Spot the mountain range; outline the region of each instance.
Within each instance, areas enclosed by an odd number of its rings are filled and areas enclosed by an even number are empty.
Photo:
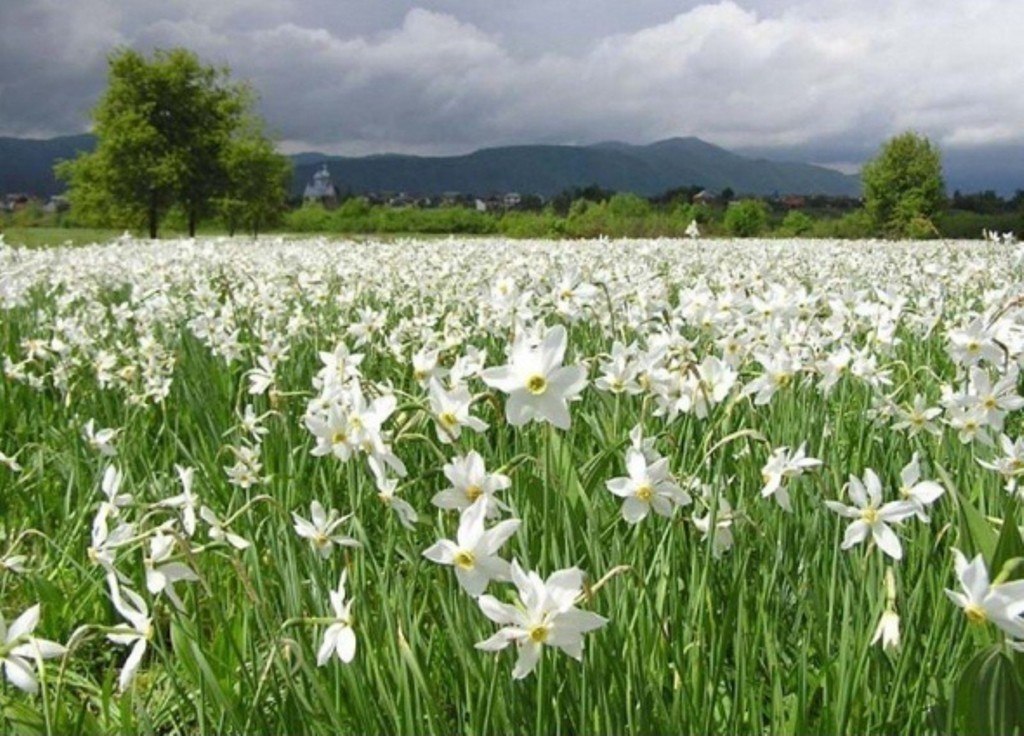
[[[649,196],[682,186],[700,186],[716,192],[729,187],[736,193],[755,195],[816,194],[856,196],[859,192],[859,178],[816,165],[741,156],[697,138],[673,138],[646,145],[606,142],[584,146],[558,145],[524,145],[489,148],[458,156],[420,156],[387,154],[345,158],[311,152],[290,155],[294,168],[292,192],[298,196],[317,169],[326,164],[338,189],[354,193],[397,192],[426,196],[456,191],[480,196],[508,192],[551,196],[569,188],[597,185],[603,188]],[[88,134],[41,140],[0,137],[0,192],[25,192],[47,197],[61,192],[64,187],[53,175],[53,163],[92,149],[96,140]]]

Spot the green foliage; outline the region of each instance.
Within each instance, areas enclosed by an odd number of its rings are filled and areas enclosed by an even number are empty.
[[[814,221],[810,216],[803,212],[798,210],[794,210],[787,213],[783,220],[779,231],[781,235],[794,237],[808,235],[812,232],[814,225]]]
[[[932,222],[945,203],[945,188],[939,151],[927,138],[910,131],[895,137],[885,143],[879,155],[864,167],[862,177],[866,210],[876,232],[898,238],[919,237],[927,233],[934,233],[934,228],[929,228],[925,221]]]
[[[277,196],[284,166],[247,115],[254,101],[247,87],[230,82],[228,69],[203,65],[195,54],[183,49],[157,50],[150,59],[131,49],[122,49],[109,56],[108,86],[93,113],[97,149],[56,166],[57,175],[69,183],[69,197],[76,220],[82,224],[138,227],[145,224],[151,237],[156,237],[159,222],[176,203],[184,211],[189,232],[193,235],[199,218],[212,213],[216,206],[233,221],[238,217],[256,228],[272,215],[284,198]],[[250,172],[262,178],[246,185],[240,178]]]
[[[980,237],[983,229],[999,232],[1024,232],[1024,213],[1007,212],[996,214],[985,214],[969,211],[951,209],[941,212],[936,219],[936,224],[943,237],[952,238],[965,238],[974,239]]]
[[[271,142],[263,135],[258,122],[252,121],[242,132],[229,139],[222,154],[226,176],[224,192],[218,199],[220,212],[231,235],[239,225],[255,236],[262,230],[277,223],[285,209],[292,172],[290,160],[275,151]]]
[[[644,218],[649,216],[652,212],[652,208],[649,202],[645,199],[633,194],[624,193],[614,195],[606,204],[607,213],[612,217],[621,219],[628,218]]]
[[[731,235],[741,237],[752,237],[762,234],[768,226],[768,208],[762,201],[749,199],[739,201],[730,205],[725,212],[724,224],[727,232]]]

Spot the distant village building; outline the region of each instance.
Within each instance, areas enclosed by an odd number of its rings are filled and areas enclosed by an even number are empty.
[[[705,189],[699,192],[693,196],[692,201],[693,204],[714,204],[717,200],[716,196],[711,192]]]
[[[43,207],[43,211],[49,214],[54,214],[64,212],[70,210],[70,202],[66,196],[58,195],[54,195],[50,199]]]
[[[306,187],[304,193],[304,202],[317,202],[321,204],[325,207],[333,207],[337,205],[338,201],[337,191],[333,183],[326,162],[320,170],[315,173],[312,181]]]
[[[3,196],[2,207],[5,212],[14,212],[26,208],[34,200],[28,194],[20,193],[10,193]]]

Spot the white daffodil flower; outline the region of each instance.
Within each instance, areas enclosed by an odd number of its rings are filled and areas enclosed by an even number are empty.
[[[921,472],[917,453],[914,453],[910,462],[900,472],[901,483],[899,491],[900,497],[913,505],[916,517],[921,521],[928,524],[929,518],[926,512],[926,508],[935,502],[944,492],[944,487],[933,481],[920,481]]]
[[[480,376],[486,384],[509,395],[505,408],[507,421],[514,426],[521,426],[531,421],[547,421],[563,431],[572,425],[567,403],[582,391],[586,384],[586,369],[581,365],[562,366],[567,344],[565,327],[558,325],[549,329],[539,345],[533,344],[521,333],[512,346],[509,365],[484,369]]]
[[[614,478],[606,482],[607,489],[616,496],[624,499],[621,510],[623,518],[631,524],[636,524],[645,518],[651,510],[664,517],[671,517],[676,507],[692,504],[692,499],[678,484],[669,471],[667,458],[660,458],[649,464],[642,451],[629,447],[626,457],[627,477]]]
[[[464,456],[457,456],[443,466],[443,473],[452,486],[435,494],[431,500],[434,505],[443,509],[465,510],[482,496],[488,499],[487,509],[489,518],[494,518],[501,511],[507,511],[508,507],[499,500],[495,494],[510,487],[511,481],[509,477],[499,473],[488,473],[481,455],[475,451],[471,451]]]
[[[800,476],[807,470],[820,466],[823,461],[805,455],[806,443],[802,443],[797,450],[792,451],[787,447],[781,447],[773,450],[771,457],[761,470],[762,481],[764,485],[761,491],[761,496],[765,498],[772,497],[784,511],[791,512],[792,508],[785,482]]]
[[[462,513],[455,541],[442,539],[424,551],[423,555],[428,559],[439,564],[453,566],[459,583],[468,594],[475,597],[481,595],[491,580],[508,580],[509,563],[496,555],[497,551],[519,528],[521,520],[511,519],[500,522],[490,529],[485,530],[484,525],[488,503],[486,497],[481,497]]]
[[[129,655],[122,667],[118,682],[119,691],[123,692],[128,689],[133,681],[150,642],[154,635],[154,629],[147,604],[140,595],[129,589],[120,587],[115,577],[111,576],[107,579],[111,590],[111,596],[115,609],[128,622],[117,626],[106,636],[110,641],[119,645],[132,647]]]
[[[847,528],[841,548],[845,550],[864,541],[870,535],[877,546],[887,555],[896,560],[902,559],[902,546],[898,537],[888,524],[898,523],[915,514],[917,509],[913,504],[905,500],[882,503],[882,489],[880,480],[873,470],[869,468],[865,470],[863,482],[852,474],[848,484],[848,495],[855,505],[850,506],[834,501],[825,501],[826,507],[844,517],[854,519]]]
[[[41,666],[41,661],[63,656],[66,650],[63,645],[33,636],[34,631],[40,620],[40,606],[37,604],[30,607],[14,620],[8,628],[4,616],[0,615],[0,662],[6,679],[19,689],[29,693],[38,692],[38,678],[34,664]]]
[[[963,611],[969,622],[976,624],[990,622],[1021,644],[1024,639],[1024,580],[1018,580],[996,585],[990,583],[989,574],[982,555],[978,555],[969,562],[960,550],[953,549],[955,571],[963,592],[945,590],[946,595]]]
[[[359,542],[353,538],[336,532],[337,528],[350,519],[352,515],[339,516],[339,512],[332,508],[328,514],[318,500],[313,500],[310,506],[310,519],[306,520],[293,511],[292,515],[295,529],[298,535],[309,540],[312,547],[321,557],[326,559],[332,552],[335,545],[351,547],[356,547],[360,546]]]
[[[353,626],[351,611],[352,600],[345,601],[347,571],[343,570],[338,585],[337,589],[329,592],[330,603],[334,614],[334,621],[330,623],[325,631],[317,656],[317,666],[324,666],[334,654],[340,661],[347,664],[353,660],[356,652],[357,641]]]
[[[583,634],[601,628],[609,620],[597,614],[577,608],[575,604],[581,595],[583,586],[583,572],[576,568],[559,570],[543,580],[534,572],[524,572],[517,561],[513,561],[510,568],[512,579],[517,588],[519,600],[517,605],[502,603],[492,595],[483,595],[477,600],[482,612],[492,621],[502,626],[493,636],[476,644],[476,648],[485,651],[498,651],[514,644],[518,649],[518,658],[512,673],[513,679],[523,679],[533,671],[545,646],[556,647],[577,660],[582,660],[584,644]]]

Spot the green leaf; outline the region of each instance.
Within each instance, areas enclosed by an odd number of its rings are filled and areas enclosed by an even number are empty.
[[[1017,677],[1013,663],[1001,645],[994,645],[976,655],[963,672],[956,686],[954,696],[954,707],[955,717],[961,732],[972,736],[1017,734],[1024,733],[1024,694]]]
[[[549,426],[547,451],[545,455],[545,474],[548,485],[546,492],[554,490],[565,493],[571,504],[575,508],[581,506],[589,513],[591,505],[589,498],[577,472],[572,454],[572,446],[564,442],[557,429]]]
[[[997,534],[983,514],[959,491],[949,475],[941,466],[935,465],[936,471],[942,479],[945,486],[950,489],[952,495],[956,500],[960,514],[961,528],[961,536],[972,543],[971,553],[981,553],[991,569],[993,568],[991,563],[994,557],[998,540]]]
[[[1021,536],[1016,520],[1017,510],[1017,503],[1012,501],[1005,515],[1003,524],[989,569],[992,574],[998,574],[1007,563],[1016,558],[1024,558],[1024,540]],[[1016,570],[1008,575],[1007,579],[1016,579],[1022,577],[1024,573],[1018,565]]]

